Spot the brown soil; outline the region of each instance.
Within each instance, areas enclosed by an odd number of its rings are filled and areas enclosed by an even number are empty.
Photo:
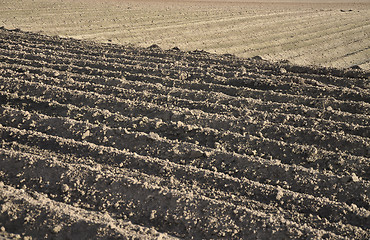
[[[370,24],[370,0],[201,0],[12,0],[1,0],[0,5],[0,25],[10,29],[18,28],[24,31],[39,32],[45,34],[84,39],[96,42],[111,43],[123,45],[131,44],[142,47],[146,47],[156,44],[165,49],[177,47],[185,51],[200,49],[219,54],[232,54],[239,57],[248,58],[258,55],[267,60],[278,61],[285,59],[296,65],[311,65],[341,68],[359,68],[370,71],[370,46],[369,42]]]
[[[51,239],[220,239],[368,239],[370,235],[369,201],[370,173],[370,92],[369,71],[298,66],[286,62],[272,63],[258,58],[244,59],[229,55],[216,55],[201,51],[184,52],[178,49],[164,50],[158,47],[142,48],[51,37],[38,34],[0,29],[0,238]]]

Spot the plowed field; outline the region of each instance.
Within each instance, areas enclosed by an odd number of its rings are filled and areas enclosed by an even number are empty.
[[[0,29],[0,216],[1,236],[15,237],[13,234],[41,239],[45,238],[64,239],[168,239],[179,238],[192,239],[368,239],[370,235],[369,201],[370,173],[370,84],[368,71],[306,67],[290,65],[286,62],[274,63],[258,59],[243,59],[228,55],[216,55],[201,51],[184,52],[177,49],[163,50],[155,46],[144,48],[90,42]]]
[[[28,31],[36,32],[41,31],[45,34],[63,36],[124,45],[134,44],[145,48],[155,43],[165,50],[176,46],[185,51],[200,49],[219,54],[234,54],[239,57],[252,57],[258,55],[269,60],[279,60],[286,59],[295,64],[345,68],[357,66],[370,71],[370,0],[206,0],[1,0],[0,5],[0,25],[10,29],[17,28]]]

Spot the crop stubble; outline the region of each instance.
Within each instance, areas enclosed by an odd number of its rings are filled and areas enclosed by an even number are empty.
[[[1,29],[0,34],[0,135],[2,139],[0,153],[0,223],[8,232],[41,238],[160,238],[271,238],[278,239],[295,238],[364,239],[369,238],[369,87],[369,71],[300,67],[281,62],[273,64],[262,60],[242,59],[229,55],[215,55],[200,51],[191,52],[102,44]]]
[[[369,41],[370,25],[369,1],[325,1],[325,4],[315,0],[307,1],[227,1],[204,1],[150,0],[134,1],[124,0],[118,1],[90,0],[33,0],[7,0],[0,3],[0,24],[8,28],[18,28],[29,31],[41,31],[50,35],[59,35],[90,40],[123,44],[133,44],[146,47],[156,43],[166,50],[176,46],[186,50],[202,49],[211,52],[224,54],[229,53],[242,57],[251,57],[258,55],[270,60],[277,60],[286,59],[295,64],[307,65],[311,64],[332,67],[341,67],[345,68],[357,65],[369,71],[370,57]]]

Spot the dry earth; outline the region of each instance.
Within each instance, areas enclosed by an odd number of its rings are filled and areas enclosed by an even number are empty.
[[[51,239],[220,239],[369,239],[370,115],[370,87],[368,71],[305,67],[292,65],[286,62],[274,63],[258,59],[243,59],[228,55],[216,55],[201,51],[185,52],[178,49],[163,50],[155,46],[139,48],[46,36],[38,34],[0,29],[0,228],[0,238]]]
[[[345,68],[357,65],[366,70],[370,70],[370,1],[343,0],[309,1],[292,0],[288,1],[282,0],[211,0],[187,1],[173,0],[64,0],[1,0],[0,5],[0,24],[9,29],[14,28],[35,32],[41,31],[47,34],[123,44],[133,44],[145,47],[156,44],[167,50],[176,46],[187,51],[202,49],[210,52],[223,54],[228,53],[243,57],[251,57],[258,55],[271,60],[287,59],[295,64],[307,65],[311,64],[324,66]]]

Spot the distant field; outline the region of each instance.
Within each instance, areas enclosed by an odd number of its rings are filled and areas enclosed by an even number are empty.
[[[41,31],[47,34],[66,36],[82,39],[89,39],[102,42],[108,42],[146,46],[157,44],[161,47],[167,49],[177,46],[184,50],[202,49],[214,53],[230,53],[242,57],[251,57],[257,55],[274,60],[287,59],[294,63],[303,65],[312,64],[334,67],[347,67],[358,65],[365,69],[370,69],[370,1],[346,3],[340,3],[333,1],[324,4],[319,1],[311,1],[311,3],[301,3],[305,1],[293,1],[289,3],[261,1],[254,3],[246,1],[155,1],[148,0],[138,1],[128,1],[80,0],[76,1],[60,0],[5,0],[0,2],[0,24],[8,28],[18,28],[29,31]]]

